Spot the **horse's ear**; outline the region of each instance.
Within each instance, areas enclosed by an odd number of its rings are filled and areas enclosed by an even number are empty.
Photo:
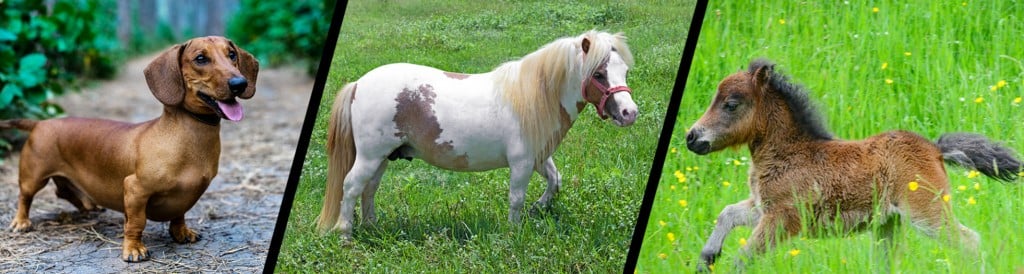
[[[753,79],[755,83],[755,87],[761,87],[765,85],[769,81],[771,73],[774,71],[774,64],[765,65],[760,67],[756,69],[753,75]]]
[[[583,38],[582,42],[581,43],[582,50],[586,55],[589,51],[590,43],[590,40],[587,38]]]

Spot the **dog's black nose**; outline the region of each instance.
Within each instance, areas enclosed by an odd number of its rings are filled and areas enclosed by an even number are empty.
[[[246,89],[248,85],[247,80],[243,77],[233,77],[228,80],[229,89],[232,93],[237,96],[243,93]]]

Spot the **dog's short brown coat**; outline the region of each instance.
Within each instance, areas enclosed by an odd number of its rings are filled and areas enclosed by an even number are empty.
[[[144,69],[146,80],[153,94],[164,106],[162,115],[156,119],[136,124],[97,119],[67,118],[40,121],[14,120],[0,122],[0,128],[14,127],[31,132],[22,150],[19,172],[20,193],[17,213],[10,226],[14,231],[26,231],[32,227],[28,214],[34,195],[52,179],[57,187],[57,195],[84,211],[108,208],[126,213],[122,259],[131,262],[149,260],[149,253],[140,239],[147,220],[170,221],[170,233],[176,242],[187,243],[198,241],[200,235],[186,226],[184,216],[205,191],[217,173],[220,153],[220,118],[228,118],[217,102],[236,105],[241,114],[236,98],[248,99],[254,95],[259,63],[251,55],[226,38],[211,36],[194,39],[166,50]]]

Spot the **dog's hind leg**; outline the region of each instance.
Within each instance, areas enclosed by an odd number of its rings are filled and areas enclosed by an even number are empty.
[[[19,195],[17,212],[9,227],[16,232],[22,232],[31,230],[32,223],[29,218],[29,213],[34,197],[49,181],[44,170],[44,164],[45,160],[34,156],[36,153],[33,149],[31,138],[25,145],[22,151],[21,160],[19,164],[19,187],[20,191]]]
[[[79,189],[72,184],[67,178],[61,177],[52,177],[53,180],[56,187],[56,196],[69,202],[77,208],[81,212],[99,211],[103,208],[98,207],[92,199]]]
[[[757,223],[761,217],[760,211],[754,209],[754,203],[753,199],[748,199],[725,207],[718,216],[716,225],[703,248],[701,252],[701,260],[698,264],[698,271],[706,271],[710,270],[708,266],[712,265],[720,254],[722,246],[727,235],[737,226],[750,226]]]
[[[375,202],[374,200],[375,194],[378,188],[383,174],[388,164],[388,161],[381,161],[381,163],[368,183],[362,194],[361,206],[362,218],[363,224],[374,226],[376,224],[377,218],[375,212]]]

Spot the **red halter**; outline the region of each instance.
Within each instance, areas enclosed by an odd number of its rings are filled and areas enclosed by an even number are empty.
[[[604,108],[608,98],[614,94],[620,92],[626,92],[631,94],[632,90],[626,86],[617,86],[609,88],[602,84],[591,76],[587,78],[596,88],[602,92],[602,96],[598,104],[595,104],[595,108],[597,108],[598,113],[601,119],[606,119],[609,117],[604,113]],[[586,85],[584,84],[582,88],[582,94],[585,99],[586,97]]]

